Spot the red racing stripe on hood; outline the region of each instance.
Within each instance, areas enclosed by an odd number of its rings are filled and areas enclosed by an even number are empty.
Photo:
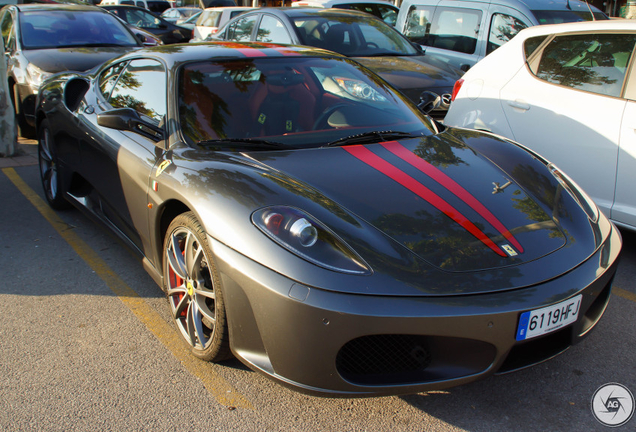
[[[447,216],[460,225],[497,254],[503,257],[507,256],[492,240],[462,214],[440,197],[425,186],[410,176],[361,145],[343,147],[346,151],[361,161],[385,175],[417,195],[442,212]]]
[[[479,214],[508,240],[514,245],[518,252],[523,253],[523,248],[520,244],[503,224],[480,202],[465,189],[460,185],[440,170],[418,156],[396,141],[380,143],[384,148],[427,175],[463,201]]]
[[[238,43],[233,43],[224,43],[224,47],[235,49],[247,57],[265,57],[268,55],[258,49],[247,47],[245,45]]]

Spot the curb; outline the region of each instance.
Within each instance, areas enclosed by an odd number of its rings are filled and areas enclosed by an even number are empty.
[[[0,158],[0,169],[5,168],[36,165],[38,164],[37,146],[37,142],[36,140],[19,137],[18,140],[18,151],[16,155],[6,158]]]

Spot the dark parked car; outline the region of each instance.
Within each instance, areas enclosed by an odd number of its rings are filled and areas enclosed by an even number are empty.
[[[434,121],[372,71],[337,53],[303,47],[225,42],[149,48],[112,60],[88,74],[64,74],[48,81],[40,94],[38,108],[39,160],[46,200],[56,209],[71,203],[111,228],[141,255],[145,268],[163,288],[178,332],[197,357],[218,362],[233,354],[250,367],[301,391],[327,395],[370,395],[408,393],[466,383],[496,373],[519,369],[553,357],[589,334],[606,310],[621,244],[619,232],[557,167],[509,140],[481,132],[448,128]]]
[[[7,60],[7,71],[8,79],[20,132],[24,136],[34,136],[34,111],[36,95],[43,80],[54,73],[65,71],[84,71],[142,45],[121,22],[100,8],[95,6],[51,4],[19,4],[4,7],[0,11],[0,26],[4,43],[4,50]]]
[[[371,15],[363,12],[337,9],[320,9],[305,7],[265,8],[245,13],[229,22],[210,38],[223,40],[267,42],[304,45],[331,50],[355,59],[383,77],[415,102],[419,101],[420,94],[424,91],[431,91],[443,96],[443,105],[431,114],[439,119],[445,115],[455,81],[460,78],[463,72],[445,63],[424,55],[419,46],[415,46],[391,26]]]
[[[186,43],[192,38],[192,31],[188,29],[169,22],[147,10],[141,7],[125,5],[107,5],[101,7],[116,15],[128,23],[136,27],[141,28],[153,34],[165,44]]]

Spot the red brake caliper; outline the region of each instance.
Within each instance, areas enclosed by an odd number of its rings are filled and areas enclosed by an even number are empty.
[[[172,268],[173,267],[169,267],[169,278],[171,285],[171,287],[175,287],[183,284],[184,280],[177,275]],[[179,294],[178,296],[178,300],[176,304],[179,304],[183,298],[184,294]],[[187,314],[187,309],[186,309],[181,312],[180,316],[184,318]],[[186,254],[183,250],[182,255]]]

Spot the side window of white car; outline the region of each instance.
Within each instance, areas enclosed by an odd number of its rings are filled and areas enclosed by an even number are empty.
[[[291,37],[280,20],[270,15],[264,15],[259,26],[257,33],[256,40],[260,42],[270,42],[288,44],[292,43]]]
[[[614,34],[597,34],[557,36],[545,46],[540,54],[540,60],[531,64],[531,70],[539,78],[548,82],[581,90],[609,96],[620,97],[631,56],[636,40],[636,35]],[[525,43],[532,44],[532,39],[528,39]]]
[[[487,48],[487,55],[508,41],[520,31],[529,26],[520,20],[510,15],[499,13],[492,14],[489,36]]]

